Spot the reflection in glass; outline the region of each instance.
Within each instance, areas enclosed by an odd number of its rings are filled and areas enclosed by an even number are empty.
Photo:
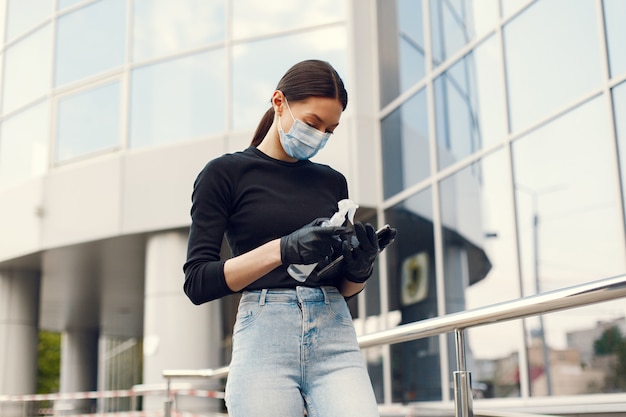
[[[383,107],[424,77],[425,73],[423,19],[422,0],[398,0],[392,1],[378,2],[378,21],[380,81],[380,87],[381,107]]]
[[[607,44],[609,59],[611,77],[616,77],[626,72],[626,25],[623,24],[626,20],[626,2],[619,0],[604,0],[604,6],[605,26],[607,37]]]
[[[443,180],[440,186],[446,309],[447,314],[495,304],[520,297],[520,284],[517,271],[515,226],[509,164],[505,152],[499,151]],[[519,348],[523,342],[523,330],[520,322],[506,323],[468,329],[468,345],[466,349],[468,368],[472,370],[472,378],[482,397],[507,397],[519,395]],[[456,369],[456,361],[453,334],[449,338],[449,369]]]
[[[62,10],[69,7],[79,3],[86,0],[57,0],[57,10]]]
[[[421,90],[386,117],[381,122],[384,197],[387,198],[428,177],[430,170],[428,134],[428,115],[425,89]]]
[[[508,24],[504,29],[505,50],[508,86],[510,105],[511,129],[514,133],[548,115],[601,85],[602,75],[602,63],[595,3],[585,0],[572,0],[567,2],[567,13],[563,13],[564,2],[546,1],[536,2]]]
[[[217,50],[137,69],[132,73],[130,144],[133,148],[166,143],[198,137],[224,131],[225,127],[225,104],[226,72],[224,50]]]
[[[7,9],[6,4],[7,0],[0,0],[0,44],[4,45],[5,37],[6,33],[6,13]]]
[[[133,22],[133,61],[144,60],[202,46],[213,42],[225,40],[225,25],[226,21],[224,0],[134,0]]]
[[[507,17],[513,13],[521,9],[521,8],[534,0],[500,0],[501,7],[502,11],[502,16]]]
[[[396,321],[390,325],[409,323],[438,315],[437,292],[435,269],[435,251],[432,218],[432,190],[427,189],[390,208],[385,211],[385,221],[398,229],[396,241],[386,249],[387,253],[388,269],[389,318]],[[392,380],[392,402],[398,402],[436,400],[441,400],[441,381],[438,337],[429,338],[398,344],[391,346]]]
[[[43,23],[46,19],[50,18],[53,8],[53,2],[49,0],[8,0],[7,9],[8,16],[7,21],[7,42],[13,40],[39,24]]]
[[[430,0],[433,65],[437,66],[453,55],[479,35],[493,29],[498,20],[497,0],[483,0],[479,1],[469,0],[441,1],[437,0]]]
[[[48,153],[49,135],[48,131],[49,121],[49,103],[45,101],[3,121],[0,133],[0,187],[10,185],[44,174],[48,166]]]
[[[346,0],[317,0],[313,2],[302,0],[294,0],[286,2],[262,2],[255,0],[232,0],[233,32],[233,38],[239,38],[253,36],[258,36],[300,28],[325,24],[345,20],[346,10]]]
[[[619,197],[615,163],[604,98],[599,97],[575,109],[553,122],[513,143],[514,168],[523,290],[524,295],[544,292],[621,274],[625,263],[624,232],[621,226]],[[577,310],[556,313],[546,317],[529,319],[531,335],[529,347],[540,352],[552,352],[570,347],[566,342],[566,333],[574,330],[595,328],[597,320],[614,318],[615,311],[603,304],[584,309],[584,314]],[[531,381],[531,395],[558,395],[567,394],[568,385],[557,383],[565,378],[563,369],[551,362],[544,377]],[[616,309],[623,315],[623,300]],[[542,371],[533,368],[531,363],[530,373]]]
[[[437,126],[438,158],[439,168],[444,168],[489,145],[502,141],[506,132],[506,118],[500,54],[496,40],[491,38],[435,80],[435,102]]]
[[[233,129],[238,130],[254,129],[265,112],[269,108],[271,95],[275,88],[280,78],[293,64],[306,59],[319,59],[327,61],[332,65],[342,77],[348,91],[350,91],[346,57],[347,46],[346,29],[342,26],[312,31],[298,34],[242,44],[238,44],[233,47],[233,67],[232,71],[233,101]]]
[[[59,18],[57,29],[57,41],[55,77],[55,86],[61,85],[123,65],[125,56],[125,12],[126,8],[124,0],[103,0]]]
[[[626,208],[626,82],[624,82],[614,88],[613,89],[614,118],[616,126],[616,132],[618,143],[618,149],[621,172],[622,195],[624,196],[624,205]],[[624,215],[626,218],[626,211]]]
[[[3,86],[3,115],[31,102],[45,95],[50,90],[50,76],[52,63],[51,32],[50,25],[48,25],[8,48],[5,53],[5,64]]]
[[[57,138],[56,161],[62,161],[102,150],[113,149],[120,145],[120,82],[113,83],[99,86],[93,89],[60,99],[58,103],[57,126]]]

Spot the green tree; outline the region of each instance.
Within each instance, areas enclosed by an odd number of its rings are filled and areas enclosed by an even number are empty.
[[[40,331],[39,335],[38,350],[38,363],[37,386],[37,393],[41,394],[54,393],[59,391],[60,379],[61,335],[58,333],[44,331]]]
[[[615,355],[616,360],[616,364],[614,369],[614,373],[611,377],[608,384],[610,389],[615,389],[622,390],[626,389],[626,338],[623,337],[620,330],[617,326],[614,326],[606,330],[605,330],[599,339],[595,340],[594,345],[595,354],[599,356],[606,355]]]
[[[626,339],[623,339],[622,343],[618,348],[616,352],[617,356],[617,363],[615,371],[616,377],[616,384],[618,388],[622,390],[626,390]]]
[[[621,332],[617,326],[614,326],[604,331],[600,338],[594,342],[594,350],[596,355],[602,355],[613,354],[617,352],[619,348],[624,342]]]

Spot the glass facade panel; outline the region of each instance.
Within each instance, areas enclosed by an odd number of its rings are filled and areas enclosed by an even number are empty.
[[[57,10],[61,10],[69,7],[79,3],[86,0],[57,0]]]
[[[173,142],[225,131],[226,73],[225,55],[223,50],[216,50],[138,69],[132,73],[130,146],[134,148]]]
[[[516,258],[517,254],[511,169],[504,151],[499,151],[443,180],[440,187],[445,285],[446,313],[452,313],[494,304],[520,297],[520,284]],[[468,329],[467,348],[468,369],[472,369],[472,378],[482,397],[506,397],[519,395],[520,390],[517,376],[519,371],[518,352],[524,341],[521,322],[513,322]],[[450,369],[456,369],[454,342],[452,336],[449,341],[449,355]]]
[[[6,19],[6,11],[7,9],[6,4],[7,0],[0,0],[0,44],[4,45],[5,38],[6,32],[6,27],[7,23],[5,17]]]
[[[506,109],[504,97],[504,82],[499,49],[495,39],[490,39],[435,80],[435,97],[437,128],[438,156],[439,168],[444,168],[485,147],[503,140],[506,133]]]
[[[430,173],[430,166],[428,132],[428,113],[425,90],[421,90],[381,121],[382,143],[383,178],[384,196],[387,198],[428,177]]]
[[[124,63],[125,55],[125,16],[126,8],[124,0],[103,0],[61,17],[58,21],[55,78],[55,85],[61,85],[120,66]]]
[[[622,227],[615,160],[612,150],[610,128],[603,97],[599,97],[570,112],[562,117],[515,142],[513,150],[523,291],[524,295],[544,292],[624,273],[626,250],[624,246],[624,231]],[[545,346],[550,351],[567,348],[566,341],[567,332],[583,328],[594,328],[597,321],[615,313],[602,304],[584,309],[584,315],[577,310],[567,311],[540,318],[528,318],[531,334],[529,349]],[[532,381],[531,394],[536,395],[564,394],[555,382],[566,377],[564,368],[553,369],[554,363],[547,368],[553,371],[551,389],[539,380]]]
[[[57,137],[56,160],[63,161],[106,149],[114,149],[120,146],[120,106],[121,102],[120,93],[120,82],[113,83],[99,86],[93,89],[60,99],[58,103],[57,126]]]
[[[29,30],[42,23],[51,16],[53,9],[53,2],[49,0],[8,0],[7,9],[8,16],[7,23],[7,42],[15,39]]]
[[[448,1],[430,0],[431,29],[433,65],[437,66],[453,55],[478,36],[489,30],[493,30],[498,18],[498,11],[497,0],[483,0],[479,1],[469,0],[454,0]]]
[[[200,47],[210,43],[224,40],[226,29],[225,0],[134,0],[134,7],[133,60],[139,61]]]
[[[43,96],[49,92],[52,66],[51,33],[50,24],[41,29],[7,49],[5,53],[5,61],[3,87],[3,114],[10,112]]]
[[[260,2],[256,0],[232,0],[233,32],[233,38],[253,37],[300,28],[325,24],[345,20],[346,12],[346,0],[318,0],[314,2],[303,0],[295,0],[287,2]],[[276,50],[271,56],[278,54],[280,50]]]
[[[624,198],[624,205],[626,208],[626,82],[624,82],[614,88],[612,92],[613,96],[614,116],[616,127],[616,132],[618,144],[618,150],[621,172],[621,176],[622,194]],[[626,219],[626,211],[624,215]]]
[[[0,187],[10,185],[44,174],[48,168],[49,142],[49,103],[45,101],[13,116],[3,121],[0,132]]]
[[[531,2],[536,0],[500,0],[501,6],[502,16],[507,17],[519,10],[524,6]]]
[[[619,0],[604,0],[604,6],[605,26],[607,37],[607,44],[609,59],[611,77],[616,77],[626,72],[626,25],[623,24],[626,22],[626,2]]]
[[[388,289],[388,326],[403,324],[438,316],[437,289],[435,271],[435,250],[432,218],[432,190],[427,189],[390,208],[385,211],[385,221],[399,230],[396,241],[386,249],[389,282]],[[438,337],[424,339],[393,345],[391,347],[392,401],[399,402],[422,400],[441,400],[441,382]]]
[[[546,116],[601,85],[603,68],[600,51],[599,34],[596,16],[596,4],[586,0],[577,0],[565,1],[553,0],[536,2],[508,24],[504,29],[505,49],[511,124],[512,132],[518,131]]]
[[[423,0],[398,0],[396,1],[378,1],[378,8],[380,88],[381,107],[385,106],[398,96],[423,78],[426,70],[425,63],[425,52],[423,26]]]
[[[347,51],[347,40],[346,29],[342,26],[330,28],[243,44],[238,44],[233,47],[233,57],[232,80],[233,89],[232,126],[236,130],[254,129],[270,105],[270,98],[281,76],[295,63],[307,59],[320,59],[330,62],[342,77],[348,91],[350,80],[348,76],[346,55]]]

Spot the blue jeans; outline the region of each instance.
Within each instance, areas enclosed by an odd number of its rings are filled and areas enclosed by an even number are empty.
[[[306,408],[308,417],[379,417],[378,408],[369,377],[356,338],[351,316],[343,296],[333,287],[310,288],[298,287],[294,289],[276,289],[243,292],[233,332],[233,354],[226,386],[226,403],[230,417],[302,417]]]

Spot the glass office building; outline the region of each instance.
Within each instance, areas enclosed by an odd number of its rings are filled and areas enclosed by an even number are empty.
[[[345,173],[361,220],[398,227],[398,240],[383,253],[365,291],[349,302],[358,333],[365,334],[432,317],[485,306],[626,273],[625,193],[626,173],[626,2],[615,0],[337,0],[270,2],[247,0],[1,0],[0,5],[1,84],[0,99],[0,395],[35,392],[37,331],[44,330],[62,333],[61,392],[125,389],[135,384],[162,384],[162,369],[214,368],[228,364],[237,295],[194,307],[181,292],[193,179],[209,159],[246,148],[279,78],[295,62],[313,57],[331,62],[343,77],[351,98],[339,129],[316,159]],[[626,357],[600,355],[596,346],[607,330],[616,328],[626,345],[625,304],[622,300],[531,318],[468,329],[468,363],[477,396],[489,401],[572,403],[572,396],[585,396],[585,403],[624,403],[626,384]],[[451,401],[451,374],[455,369],[453,336],[443,336],[363,350],[380,404]]]

